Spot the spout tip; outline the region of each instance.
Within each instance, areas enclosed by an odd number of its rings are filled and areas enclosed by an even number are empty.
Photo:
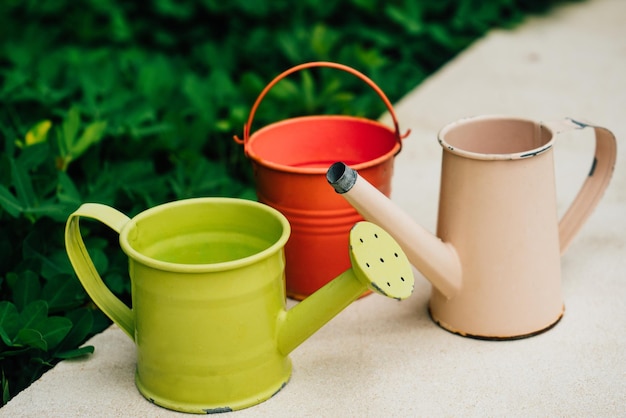
[[[336,162],[329,167],[326,176],[327,180],[337,193],[342,194],[348,192],[353,187],[356,182],[357,176],[357,172],[342,162]]]
[[[406,299],[412,294],[414,287],[414,277],[410,263],[399,245],[385,230],[370,222],[360,221],[352,229],[350,235],[350,245],[352,266],[358,278],[372,290],[382,295],[399,300]]]

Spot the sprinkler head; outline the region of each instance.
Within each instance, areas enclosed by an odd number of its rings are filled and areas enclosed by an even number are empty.
[[[382,228],[370,222],[364,221],[355,224],[350,232],[350,256],[353,270],[358,279],[370,289],[382,295],[399,300],[408,298],[412,293],[414,286],[414,278],[411,264],[397,242]]]

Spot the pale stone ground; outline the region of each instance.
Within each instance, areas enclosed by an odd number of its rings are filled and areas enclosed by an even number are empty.
[[[465,116],[496,113],[550,120],[566,116],[585,118],[613,130],[620,143],[615,175],[606,195],[562,259],[565,317],[553,330],[533,338],[509,342],[489,342],[467,339],[445,332],[430,321],[426,308],[431,285],[418,274],[414,296],[401,303],[372,295],[353,304],[291,354],[295,369],[288,385],[271,400],[225,417],[364,416],[626,416],[626,148],[622,139],[626,137],[626,3],[622,0],[594,0],[559,8],[546,17],[532,18],[514,31],[495,30],[475,44],[395,105],[402,128],[413,130],[396,162],[393,199],[432,232],[436,219],[440,154],[435,133],[447,123]],[[162,417],[182,415],[147,403],[137,391],[133,382],[135,354],[132,342],[115,326],[89,341],[97,350],[89,359],[61,363],[0,410],[2,417]],[[593,132],[582,131],[556,141],[556,163],[559,210],[564,211],[589,169]]]

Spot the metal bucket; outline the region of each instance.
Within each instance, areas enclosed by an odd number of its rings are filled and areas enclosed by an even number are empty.
[[[244,152],[252,162],[258,200],[282,212],[291,224],[292,234],[285,248],[286,262],[286,287],[288,296],[300,300],[311,294],[350,266],[350,260],[345,251],[351,227],[363,218],[339,195],[329,188],[325,176],[328,168],[334,161],[345,161],[385,195],[390,196],[394,157],[400,152],[402,139],[409,134],[400,135],[396,115],[388,98],[376,84],[363,74],[345,65],[329,62],[312,62],[296,66],[280,74],[265,87],[253,105],[243,132],[243,140],[235,136],[235,141],[244,145]],[[373,120],[359,117],[339,115],[320,115],[291,118],[268,125],[250,135],[250,130],[257,108],[269,90],[282,79],[295,72],[312,67],[329,67],[345,71],[358,77],[372,88],[384,102],[393,120],[393,129]]]

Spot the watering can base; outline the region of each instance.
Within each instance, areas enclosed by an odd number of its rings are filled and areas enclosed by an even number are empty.
[[[264,402],[273,397],[285,387],[289,381],[291,375],[289,374],[284,379],[273,386],[264,388],[263,390],[251,396],[241,399],[236,399],[219,403],[200,403],[182,402],[164,398],[153,393],[141,383],[140,379],[136,375],[135,382],[137,387],[142,396],[151,403],[160,407],[170,410],[194,414],[214,414],[234,411],[249,408]]]
[[[433,316],[430,306],[428,308],[428,312],[432,321],[441,328],[453,334],[468,338],[487,341],[504,341],[526,339],[543,333],[551,329],[557,325],[563,317],[564,307],[562,311],[555,321],[544,327],[535,331],[521,334],[509,335],[484,335],[468,333],[454,328]]]

